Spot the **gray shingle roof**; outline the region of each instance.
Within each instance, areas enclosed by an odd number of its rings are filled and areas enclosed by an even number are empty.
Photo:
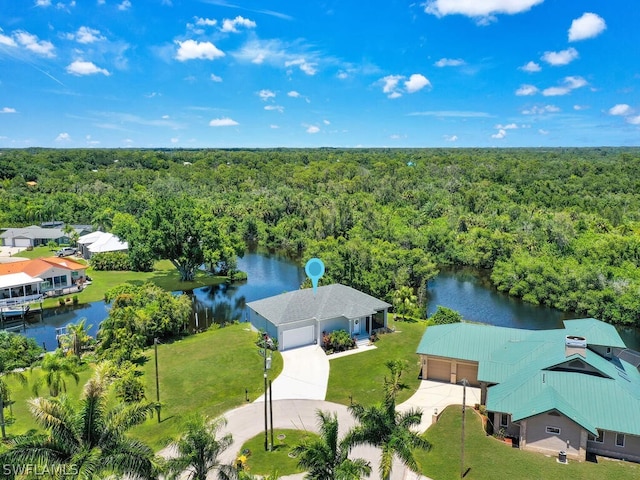
[[[248,303],[247,306],[268,320],[275,325],[280,325],[314,318],[320,321],[343,317],[351,319],[374,314],[376,312],[390,307],[390,304],[350,287],[340,284],[331,285],[318,287],[316,296],[313,293],[313,289],[302,289]]]

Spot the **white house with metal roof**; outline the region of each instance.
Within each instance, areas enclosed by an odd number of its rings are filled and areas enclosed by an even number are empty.
[[[636,363],[630,362],[638,356],[628,349],[613,326],[592,318],[564,321],[564,329],[534,331],[467,323],[461,323],[428,327],[417,349],[422,365],[422,378],[458,383],[464,379],[482,388],[482,403],[486,405],[494,432],[501,430],[516,441],[520,448],[554,454],[563,451],[571,458],[585,460],[588,454],[599,455],[640,462],[640,373]]]
[[[344,330],[354,337],[368,337],[372,332],[387,326],[387,310],[392,305],[341,283],[318,287],[316,293],[311,289],[302,289],[248,303],[249,320],[256,329],[265,331],[269,336],[278,340],[279,349],[283,350],[313,344],[320,344],[323,332],[329,333],[336,330]]]

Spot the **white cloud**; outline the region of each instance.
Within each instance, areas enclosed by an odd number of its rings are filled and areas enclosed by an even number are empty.
[[[85,26],[81,26],[76,33],[74,37],[79,43],[86,44],[93,43],[99,41],[105,40],[105,37],[101,35],[99,30],[93,29]]]
[[[288,96],[294,98],[300,98],[301,96],[299,92],[295,91],[291,91],[287,93]]]
[[[270,99],[271,98],[275,98],[276,94],[272,91],[267,89],[263,89],[258,92],[258,96],[264,101],[266,101]]]
[[[640,115],[638,116],[633,116],[627,117],[626,121],[630,124],[635,125],[640,125]]]
[[[0,113],[4,114],[17,113],[16,109],[15,108],[7,107],[3,107],[0,111]]]
[[[0,33],[0,45],[3,45],[13,47],[17,47],[17,44],[14,39],[8,36],[4,35]]]
[[[294,60],[288,61],[285,62],[285,67],[295,66],[299,66],[300,70],[301,70],[308,75],[314,75],[317,73],[317,69],[315,68],[316,64],[309,63],[303,58],[299,58]]]
[[[539,128],[538,133],[542,135],[546,135],[550,133],[548,130],[540,129]]]
[[[237,16],[236,18],[232,19],[224,19],[222,24],[221,31],[225,32],[229,32],[238,33],[237,27],[242,27],[250,29],[256,27],[256,23],[253,21],[245,18],[241,16]]]
[[[320,128],[316,126],[312,125],[308,127],[306,131],[307,133],[312,134],[318,133],[320,130]]]
[[[272,124],[270,126],[271,129],[279,129],[280,127],[278,125]]]
[[[498,129],[500,130],[496,133],[491,135],[491,138],[497,139],[501,139],[505,138],[507,134],[506,130],[502,129]]]
[[[325,119],[324,121],[323,119],[323,124],[328,125],[330,125],[331,122],[330,121]]]
[[[533,73],[541,71],[541,68],[539,64],[535,62],[531,61],[528,62],[528,63],[521,67],[519,68],[522,70],[531,73]]]
[[[51,5],[51,0],[36,0],[35,2],[35,6],[40,7],[47,7]]]
[[[425,7],[425,12],[431,14],[441,17],[448,15],[458,14],[478,19],[485,19],[480,23],[485,23],[494,20],[494,15],[499,14],[516,14],[527,11],[534,6],[543,2],[545,0],[427,0]]]
[[[71,138],[69,134],[65,132],[64,133],[60,133],[56,138],[55,141],[58,142],[67,142],[71,141]]]
[[[270,111],[277,111],[281,113],[283,113],[284,109],[284,107],[279,105],[266,105],[264,108],[265,110]]]
[[[593,13],[584,13],[580,18],[574,19],[568,32],[568,40],[571,42],[592,38],[597,36],[606,29],[606,24],[603,18]]]
[[[518,96],[529,96],[534,95],[538,92],[538,88],[536,86],[532,85],[524,84],[526,85],[521,85],[520,88],[514,93]]]
[[[167,120],[171,117],[169,115],[165,114],[164,116],[163,114],[161,118],[165,120]]]
[[[627,104],[618,104],[610,108],[608,113],[611,115],[616,115],[623,116],[628,115],[633,112],[632,111],[631,107]]]
[[[176,42],[179,46],[175,58],[180,61],[183,61],[195,59],[200,59],[213,60],[217,58],[225,56],[225,54],[210,42],[200,42],[193,40],[187,40],[183,42],[177,40]]]
[[[174,137],[170,139],[170,142],[175,144],[176,143],[180,142],[179,141],[179,138],[175,137]]]
[[[14,37],[18,43],[34,53],[47,57],[55,57],[54,51],[55,48],[51,42],[37,39],[38,37],[25,31],[18,31],[14,33]]]
[[[234,126],[239,125],[239,123],[232,119],[227,117],[222,117],[224,118],[219,118],[213,119],[209,122],[209,126],[215,127],[219,127]]]
[[[336,76],[338,77],[336,78],[343,80],[349,78],[349,74],[348,73],[344,71],[340,71]]]
[[[125,11],[132,7],[130,0],[123,0],[118,6],[118,10],[123,11]]]
[[[107,76],[111,75],[109,71],[105,69],[97,67],[94,63],[80,60],[76,60],[70,64],[66,67],[66,71],[71,74],[79,76],[97,74],[99,73]]]
[[[399,82],[403,77],[399,75],[388,75],[381,79],[383,83],[383,93],[388,94],[389,98],[396,98],[402,95],[398,92],[396,96],[392,97],[396,91]]]
[[[478,118],[491,117],[491,115],[485,112],[471,111],[452,111],[442,110],[440,111],[433,111],[413,112],[408,115],[413,116],[428,116],[458,118]]]
[[[196,25],[203,26],[214,26],[217,24],[217,20],[213,19],[203,18],[199,17],[195,17],[194,16]]]
[[[577,104],[573,106],[573,109],[577,111],[580,111],[589,109],[589,106],[585,105],[577,105]]]
[[[571,47],[569,48],[558,52],[550,51],[545,52],[541,59],[547,63],[553,66],[560,66],[569,64],[579,56],[578,52],[575,48]]]
[[[587,85],[587,81],[583,77],[577,76],[569,76],[564,78],[563,82],[564,84],[560,86],[550,87],[543,90],[542,93],[545,96],[560,96],[569,94],[572,90],[577,89],[583,87]]]
[[[441,68],[444,67],[452,67],[461,66],[465,64],[464,60],[460,59],[441,58],[441,59],[437,61],[434,65]]]
[[[222,77],[219,76],[211,73],[210,78],[213,82],[217,82],[218,83],[223,81]]]
[[[446,141],[451,142],[455,142],[458,140],[458,136],[456,135],[445,135],[444,137]]]
[[[408,93],[414,93],[420,90],[425,87],[430,87],[431,85],[430,81],[427,78],[420,74],[412,74],[408,80],[404,82],[405,88]]]
[[[503,125],[499,124],[495,126],[496,129],[501,130],[517,129],[518,128],[517,124],[513,123],[505,125]]]
[[[543,106],[535,106],[529,109],[522,110],[521,114],[528,115],[541,115],[549,113],[555,113],[560,111],[560,108],[554,105],[547,105]]]

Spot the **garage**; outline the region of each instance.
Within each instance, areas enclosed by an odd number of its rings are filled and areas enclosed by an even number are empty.
[[[303,327],[282,331],[282,338],[280,344],[280,350],[284,350],[313,344],[315,341],[315,329],[313,325]]]
[[[457,381],[459,382],[463,379],[467,379],[469,385],[475,387],[479,386],[478,379],[477,380],[478,372],[478,368],[477,364],[457,363]]]
[[[451,382],[451,363],[450,361],[428,358],[427,363],[427,380],[435,380],[447,382]]]
[[[31,240],[27,238],[14,238],[13,241],[13,246],[18,247],[27,247],[31,246]]]

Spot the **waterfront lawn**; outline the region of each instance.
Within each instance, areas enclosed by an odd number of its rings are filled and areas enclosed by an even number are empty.
[[[158,354],[160,389],[160,399],[163,406],[161,414],[162,423],[158,424],[155,418],[132,430],[132,434],[141,439],[157,450],[178,437],[182,430],[184,421],[189,415],[195,412],[214,417],[245,403],[245,389],[247,389],[249,400],[253,401],[263,393],[263,359],[255,345],[256,333],[251,331],[248,323],[240,323],[221,328],[214,328],[202,333],[190,336],[170,344],[158,345]],[[147,352],[149,360],[144,367],[144,380],[148,400],[156,400],[154,349],[150,348]],[[282,370],[282,356],[277,352],[273,352],[273,360],[269,378],[274,379]]]
[[[274,429],[274,444],[275,448],[271,451],[264,451],[264,434],[262,433],[247,441],[239,450],[239,452],[249,449],[251,453],[247,458],[246,465],[251,474],[267,476],[276,472],[278,476],[290,475],[303,472],[297,465],[299,460],[289,456],[290,451],[299,444],[306,438],[319,437],[314,433],[303,430],[279,429]],[[280,433],[286,436],[281,440],[277,438]]]
[[[401,403],[413,395],[418,388],[420,368],[419,360],[416,350],[427,325],[426,321],[396,321],[389,320],[389,326],[397,330],[393,333],[381,335],[376,343],[376,349],[335,359],[330,361],[330,373],[326,400],[342,404],[349,405],[352,395],[353,402],[370,405],[383,400],[383,385],[384,377],[390,373],[385,365],[387,361],[399,359],[406,361],[407,368],[402,377],[409,388],[400,392],[397,402]]]
[[[464,478],[468,480],[494,478],[538,480],[559,479],[599,480],[604,479],[628,480],[640,478],[640,465],[633,463],[617,461],[599,457],[598,463],[570,461],[566,464],[558,464],[556,456],[547,456],[540,453],[524,451],[509,446],[484,433],[482,429],[480,416],[473,410],[467,409],[465,428],[465,470],[470,469]],[[452,406],[445,409],[440,416],[439,421],[428,429],[425,436],[432,445],[432,450],[428,453],[417,451],[416,456],[422,468],[423,474],[436,480],[460,478],[461,432],[462,421],[461,406]]]

